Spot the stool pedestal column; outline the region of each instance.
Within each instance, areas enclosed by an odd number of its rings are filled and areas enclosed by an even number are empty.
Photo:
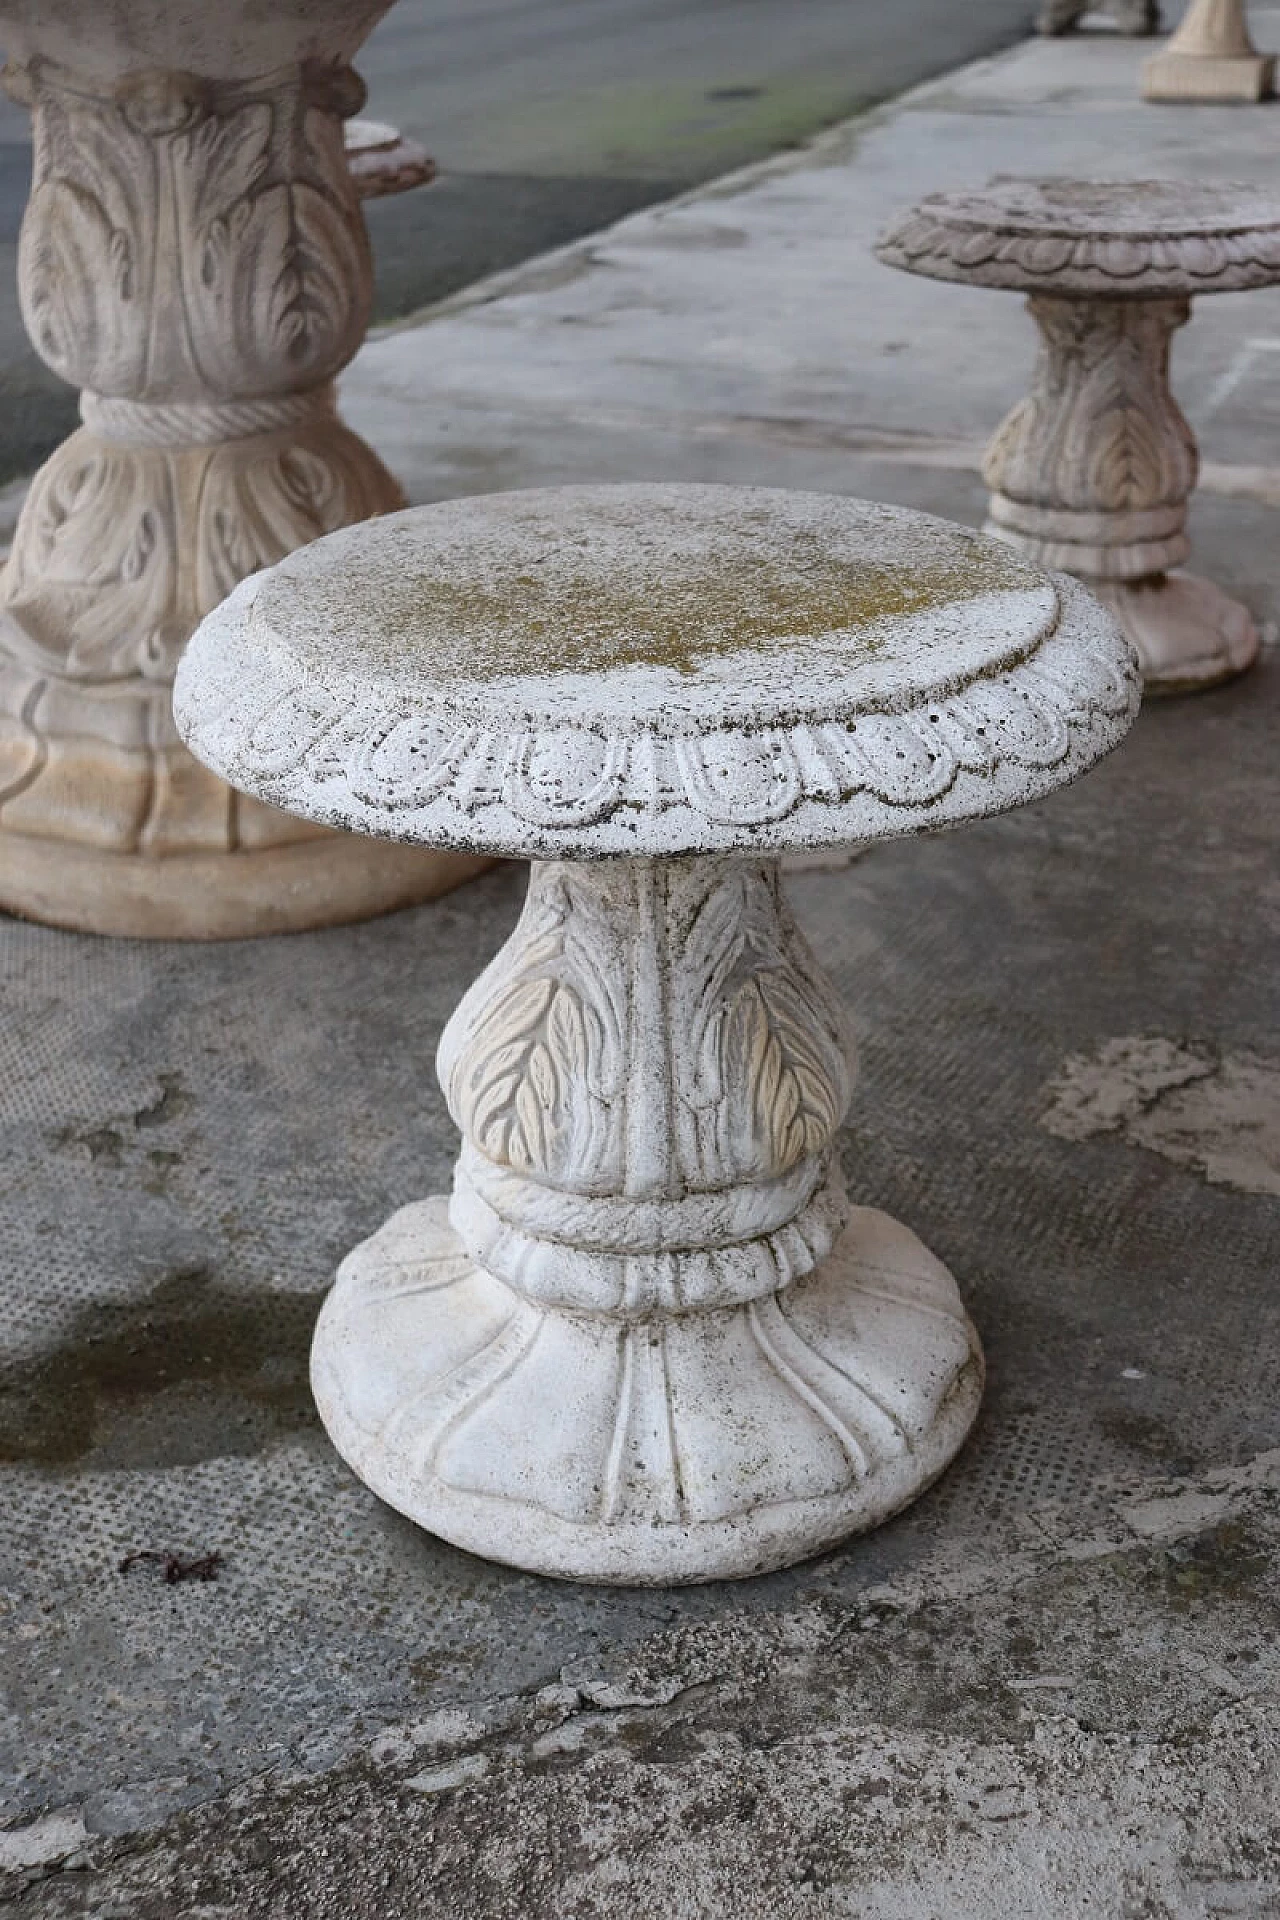
[[[1169,352],[1172,335],[1191,315],[1188,299],[1094,299],[1036,294],[1026,302],[1039,330],[1040,348],[1030,394],[1007,415],[988,448],[982,472],[991,492],[987,531],[1019,547],[1041,565],[1074,571],[1113,609],[1135,646],[1149,691],[1175,692],[1209,684],[1244,670],[1256,656],[1260,636],[1247,609],[1208,580],[1174,571],[1188,557],[1187,504],[1198,477],[1196,441],[1169,387]]]
[[[661,1583],[747,1574],[790,1562],[878,1521],[917,1495],[954,1455],[978,1409],[981,1353],[950,1274],[907,1229],[872,1209],[849,1207],[833,1144],[851,1086],[849,1047],[838,1002],[790,916],[775,862],[726,857],[535,864],[521,924],[450,1020],[440,1048],[439,1075],[464,1144],[449,1210],[438,1200],[405,1208],[346,1260],[317,1327],[312,1378],[325,1426],[362,1478],[418,1522],[473,1550],[537,1570],[599,1581]]]

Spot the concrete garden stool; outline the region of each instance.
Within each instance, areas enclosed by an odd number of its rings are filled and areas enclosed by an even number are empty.
[[[446,1025],[437,1068],[463,1143],[451,1196],[407,1205],[345,1260],[316,1328],[312,1381],[336,1447],[372,1488],[423,1526],[470,1550],[548,1574],[615,1583],[670,1583],[743,1575],[793,1562],[894,1513],[936,1478],[964,1440],[981,1397],[981,1352],[950,1274],[905,1225],[847,1200],[834,1141],[851,1091],[850,1049],[840,1005],[789,913],[778,870],[783,852],[951,826],[1041,796],[1084,770],[1125,734],[1139,699],[1130,652],[1110,618],[1076,582],[1047,576],[1006,547],[927,516],[850,500],[758,489],[631,485],[540,490],[432,505],[331,535],[244,584],[198,630],[178,672],[174,712],[191,749],[231,782],[316,821],[403,841],[533,859],[520,925]]]
[[[1181,692],[1209,686],[1242,671],[1255,659],[1260,639],[1247,609],[1213,584],[1177,569],[1189,553],[1185,510],[1199,470],[1196,441],[1168,386],[1170,336],[1189,318],[1192,295],[1261,287],[1280,281],[1280,200],[1250,187],[1138,181],[1115,183],[999,177],[981,191],[932,195],[890,225],[876,249],[887,264],[940,279],[1025,292],[1041,337],[1031,392],[1005,419],[988,448],[983,474],[991,490],[988,529],[1042,564],[1079,574],[1117,614],[1137,651],[1149,692]]]
[[[347,841],[233,793],[187,754],[171,724],[172,673],[192,629],[241,579],[327,531],[405,505],[399,482],[338,414],[334,381],[363,341],[373,301],[373,267],[361,201],[428,180],[429,157],[384,124],[355,120],[366,90],[348,62],[391,0],[228,0],[209,6],[142,0],[0,0],[4,87],[33,112],[33,179],[18,252],[18,289],[32,345],[55,374],[81,388],[81,424],[33,477],[0,578],[0,909],[81,931],[136,937],[208,938],[288,931],[351,920],[428,898],[472,875],[477,864],[420,848]]]

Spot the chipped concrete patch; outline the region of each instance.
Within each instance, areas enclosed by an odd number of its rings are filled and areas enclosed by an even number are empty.
[[[446,1792],[478,1779],[487,1772],[490,1762],[487,1755],[479,1753],[465,1755],[440,1767],[426,1770],[409,1778],[405,1783],[410,1790],[425,1794]]]
[[[1123,1036],[1106,1041],[1093,1056],[1071,1056],[1048,1089],[1049,1103],[1040,1120],[1044,1129],[1060,1138],[1077,1141],[1110,1133],[1199,1171],[1208,1182],[1255,1194],[1280,1195],[1280,1062],[1247,1052],[1216,1054],[1205,1047],[1182,1044],[1160,1036]]]
[[[88,1836],[82,1811],[73,1807],[52,1811],[23,1826],[0,1831],[0,1873],[12,1873],[26,1869],[59,1866],[82,1849]]]

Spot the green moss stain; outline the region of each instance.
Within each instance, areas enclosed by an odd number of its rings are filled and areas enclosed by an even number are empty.
[[[163,1395],[176,1395],[172,1416],[180,1422],[181,1391],[214,1390],[240,1400],[256,1413],[258,1430],[292,1431],[315,1422],[308,1382],[309,1345],[321,1294],[230,1292],[218,1286],[204,1267],[174,1269],[144,1299],[87,1307],[77,1318],[65,1341],[45,1354],[0,1367],[0,1461],[57,1466],[77,1462],[92,1451],[100,1424],[110,1418],[139,1413]],[[243,1451],[242,1437],[229,1431],[218,1451]]]
[[[987,548],[959,549],[940,562],[832,561],[815,538],[801,564],[780,569],[775,557],[735,556],[734,563],[616,579],[606,588],[560,564],[544,578],[529,569],[481,586],[408,565],[397,592],[380,594],[378,628],[361,643],[365,666],[392,670],[421,649],[441,679],[493,680],[526,674],[652,667],[692,675],[708,660],[755,652],[791,640],[807,651],[837,651],[843,664],[876,656],[887,643],[882,623],[1026,584],[1025,568],[1011,555],[1007,563]],[[437,635],[458,635],[457,647],[447,652]]]

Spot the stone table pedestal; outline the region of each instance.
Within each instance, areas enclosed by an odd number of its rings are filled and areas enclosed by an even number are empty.
[[[1141,89],[1145,99],[1158,102],[1257,102],[1271,93],[1274,79],[1275,56],[1259,54],[1251,40],[1243,0],[1193,0],[1170,43],[1145,64]]]
[[[402,840],[533,858],[521,923],[448,1022],[437,1067],[463,1142],[452,1197],[409,1204],[346,1259],[315,1333],[312,1382],[335,1444],[373,1489],[416,1521],[471,1550],[542,1572],[598,1581],[664,1583],[742,1575],[794,1561],[894,1512],[935,1479],[963,1441],[980,1401],[981,1353],[951,1274],[905,1225],[848,1199],[835,1139],[852,1085],[850,1040],[837,998],[789,912],[778,865],[784,852],[942,827],[1049,792],[1120,740],[1138,703],[1130,652],[1107,614],[1073,581],[1050,578],[1004,546],[923,516],[841,499],[747,489],[632,486],[533,491],[429,507],[331,536],[240,588],[192,640],[174,689],[178,725],[195,752],[235,784],[320,821]]]
[[[431,895],[475,869],[439,852],[345,840],[236,793],[189,756],[173,729],[169,700],[175,662],[194,625],[246,575],[332,528],[404,505],[396,480],[336,413],[333,380],[363,339],[373,294],[370,251],[342,132],[365,92],[349,61],[388,0],[324,0],[302,7],[230,3],[205,9],[152,0],[0,0],[8,89],[32,109],[35,171],[19,247],[19,292],[32,344],[53,370],[82,389],[82,425],[33,480],[0,581],[0,907],[75,928],[114,934],[204,936],[279,931],[360,916]],[[430,170],[424,156],[388,151],[385,128],[357,138],[356,166],[374,192]]]
[[[891,225],[876,246],[880,258],[894,267],[944,280],[1024,292],[1041,340],[1031,391],[1003,421],[987,450],[983,474],[991,490],[988,529],[1040,563],[1079,574],[1117,614],[1137,651],[1149,692],[1187,692],[1212,685],[1251,665],[1260,641],[1246,608],[1210,582],[1180,569],[1189,552],[1185,515],[1198,473],[1197,444],[1169,385],[1169,344],[1197,295],[1270,285],[1280,280],[1280,200],[1249,187],[1167,182],[1099,182],[997,178],[985,190],[931,195]]]

